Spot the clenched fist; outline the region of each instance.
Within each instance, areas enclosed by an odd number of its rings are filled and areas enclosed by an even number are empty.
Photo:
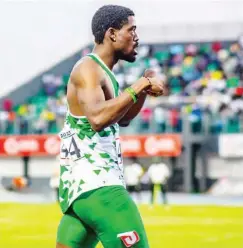
[[[144,74],[144,78],[145,77],[149,80],[151,84],[149,88],[146,91],[148,95],[155,96],[155,97],[163,95],[164,91],[164,84],[160,77],[157,76],[155,72],[156,71],[150,70],[152,69],[147,69]]]

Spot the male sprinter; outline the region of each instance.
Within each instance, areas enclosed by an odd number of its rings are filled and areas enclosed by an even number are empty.
[[[62,140],[61,155],[61,172],[59,197],[61,208],[64,214],[58,228],[56,248],[95,248],[99,240],[105,248],[120,248],[125,247],[148,248],[149,246],[144,227],[138,210],[125,188],[123,174],[122,160],[119,139],[119,126],[127,126],[132,119],[138,114],[148,94],[158,96],[163,94],[163,86],[161,81],[150,71],[145,72],[145,77],[142,77],[122,93],[119,92],[119,86],[112,71],[113,67],[120,59],[131,62],[135,61],[137,53],[135,49],[138,45],[138,39],[133,11],[125,7],[113,5],[108,5],[100,8],[92,18],[92,30],[95,40],[95,46],[93,52],[80,60],[73,68],[67,90],[68,111],[64,127],[60,134]]]

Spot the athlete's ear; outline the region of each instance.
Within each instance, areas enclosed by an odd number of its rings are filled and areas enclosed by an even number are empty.
[[[110,28],[107,30],[110,40],[111,38],[111,41],[116,42],[116,32],[114,28]]]

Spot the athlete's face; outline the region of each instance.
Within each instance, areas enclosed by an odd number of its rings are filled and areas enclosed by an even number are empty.
[[[136,48],[138,45],[138,40],[139,42],[138,36],[136,32],[136,25],[134,16],[130,16],[129,18],[128,16],[128,23],[124,25],[123,26],[120,30],[115,30],[114,34],[115,36],[113,44],[117,55],[118,59],[125,60],[131,62],[135,62],[137,53]]]

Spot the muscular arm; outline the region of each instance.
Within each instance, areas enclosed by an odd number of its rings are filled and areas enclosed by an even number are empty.
[[[130,121],[136,117],[140,111],[143,106],[147,96],[147,93],[144,91],[140,93],[138,100],[127,112],[120,120],[119,122],[118,122],[120,126],[125,127],[129,125]]]
[[[105,100],[104,93],[102,89],[102,78],[97,68],[92,61],[85,61],[85,62],[77,66],[73,71],[71,75],[71,83],[75,88],[75,92],[76,92],[81,109],[84,114],[88,119],[92,127],[95,131],[99,131],[110,125],[120,121],[120,120],[134,104],[132,99],[130,95],[126,92],[121,93],[118,97],[110,100]],[[138,95],[145,89],[149,86],[149,84],[146,79],[141,78],[131,86]]]

